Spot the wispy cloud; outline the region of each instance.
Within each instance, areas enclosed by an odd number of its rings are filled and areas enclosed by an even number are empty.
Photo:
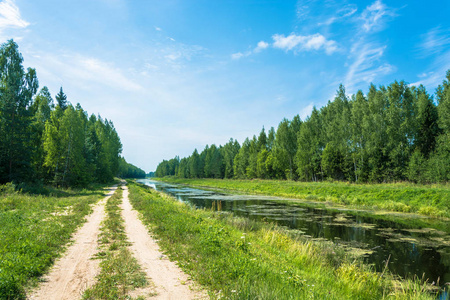
[[[351,49],[348,58],[348,68],[344,83],[349,90],[353,90],[359,83],[371,83],[377,80],[384,76],[392,73],[396,70],[395,66],[387,62],[384,55],[388,45],[384,45],[379,42],[372,41],[375,39],[373,34],[386,28],[388,22],[397,16],[396,9],[388,7],[380,0],[376,0],[364,9],[361,14],[352,17],[358,26],[355,31],[355,37],[351,39],[352,43]]]
[[[368,32],[374,32],[382,30],[385,26],[386,22],[393,17],[397,16],[394,9],[387,7],[381,0],[377,0],[366,8],[361,14],[360,19],[362,22],[362,27],[363,31]]]
[[[244,57],[247,57],[255,53],[258,53],[265,49],[267,49],[270,45],[270,44],[264,41],[260,41],[254,49],[244,52],[240,52],[234,53],[231,55],[231,59],[236,60],[238,60]]]
[[[347,5],[342,8],[337,10],[337,11],[333,16],[329,17],[323,22],[318,23],[319,26],[324,25],[328,26],[339,21],[343,20],[352,16],[356,13],[358,9],[355,5]]]
[[[310,116],[311,113],[313,109],[314,105],[313,103],[309,103],[308,105],[304,107],[300,110],[299,115],[302,120],[306,120],[307,117]]]
[[[435,88],[441,84],[446,75],[447,70],[449,69],[450,63],[450,51],[439,55],[427,69],[428,71],[424,73],[418,74],[417,76],[419,80],[410,84],[411,85],[417,86],[421,84],[425,86],[430,90]]]
[[[387,46],[378,46],[374,44],[361,41],[353,46],[350,56],[353,62],[349,67],[344,84],[351,90],[357,84],[362,82],[369,83],[373,82],[378,77],[389,74],[395,70],[395,67],[385,62],[383,63],[381,59]]]
[[[238,53],[233,53],[231,56],[231,57],[233,60],[237,60],[243,57],[247,56],[251,54],[251,52],[246,52],[249,54],[245,54],[241,52],[236,52]]]
[[[64,82],[72,82],[82,89],[89,89],[94,86],[101,85],[117,90],[131,91],[135,92],[143,89],[139,84],[128,78],[124,71],[114,65],[92,57],[88,57],[74,53],[66,54],[38,54],[31,58],[39,71],[39,73],[43,73],[48,77],[61,84]]]
[[[287,51],[293,50],[295,52],[306,51],[319,50],[323,49],[327,54],[331,54],[337,50],[337,46],[336,42],[332,40],[327,40],[323,35],[316,33],[318,34],[304,36],[293,33],[286,37],[283,35],[276,34],[272,36],[273,40],[274,40],[273,47],[281,49]]]
[[[434,88],[441,84],[444,77],[450,65],[450,30],[439,27],[436,27],[431,29],[425,34],[421,36],[421,42],[417,47],[422,57],[433,57],[432,63],[425,69],[425,71],[417,75],[419,80],[411,84],[416,86],[422,84],[430,88]]]
[[[442,52],[450,48],[450,29],[443,29],[440,27],[435,27],[430,30],[425,34],[421,36],[422,41],[418,48],[423,56],[427,56],[437,54]]]
[[[317,1],[315,0],[298,0],[296,6],[296,11],[297,19],[301,21],[302,21],[308,18],[310,14],[311,8],[310,8],[313,3]]]
[[[11,0],[5,0],[0,3],[0,30],[7,28],[25,28],[30,24],[21,18],[21,15],[18,7],[16,6],[15,1]]]

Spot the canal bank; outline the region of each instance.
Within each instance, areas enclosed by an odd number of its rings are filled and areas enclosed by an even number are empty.
[[[443,246],[437,249],[432,246],[423,249],[416,245],[416,250],[420,255],[413,260],[405,253],[410,252],[410,244],[406,239],[407,234],[414,234],[416,240],[426,240],[426,232],[415,232],[405,228],[397,228],[391,224],[380,224],[366,218],[354,216],[341,212],[331,212],[321,209],[303,207],[297,204],[289,206],[277,198],[256,196],[232,195],[196,189],[178,185],[165,184],[160,182],[145,181],[144,183],[172,195],[178,199],[195,207],[204,208],[218,207],[219,203],[223,211],[229,211],[238,216],[261,223],[275,223],[289,229],[289,234],[299,236],[301,240],[314,243],[329,240],[333,247],[346,250],[346,253],[352,256],[361,256],[364,261],[373,265],[383,273],[387,267],[392,273],[408,277],[415,277],[411,274],[423,273],[430,274],[428,278],[435,276],[442,278],[448,275],[448,267],[445,263],[440,266],[442,258],[440,250],[448,250]],[[447,239],[441,233],[432,229],[428,235],[437,239]],[[404,256],[393,255],[389,253],[404,253]],[[440,267],[439,273],[435,272],[436,265]],[[424,260],[430,264],[423,264]],[[421,268],[417,271],[417,265]]]

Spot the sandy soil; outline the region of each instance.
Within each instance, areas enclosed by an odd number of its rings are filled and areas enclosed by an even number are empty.
[[[125,228],[128,239],[131,243],[130,249],[148,276],[154,284],[153,291],[157,294],[150,299],[171,299],[175,300],[186,299],[202,299],[206,298],[206,294],[193,288],[188,276],[173,262],[161,253],[157,244],[154,239],[150,237],[147,229],[139,219],[137,211],[133,210],[128,198],[128,188],[123,186],[124,190],[123,195],[122,213],[125,223]]]
[[[69,299],[80,299],[84,291],[95,282],[95,276],[100,272],[99,261],[90,259],[98,252],[98,236],[100,232],[100,224],[105,215],[104,209],[106,200],[114,193],[116,187],[112,187],[105,198],[95,205],[93,213],[88,216],[85,224],[74,234],[73,239],[74,243],[68,248],[63,257],[56,261],[54,266],[48,275],[43,278],[46,281],[41,285],[32,294],[28,296],[28,299],[56,300]]]
[[[98,251],[98,238],[100,231],[100,224],[105,216],[105,204],[107,200],[114,192],[117,187],[109,188],[108,196],[95,205],[93,213],[88,216],[86,222],[73,236],[73,243],[56,263],[48,275],[43,278],[45,282],[29,295],[27,299],[40,300],[59,300],[64,299],[71,300],[80,299],[84,291],[95,283],[95,276],[100,272],[99,261],[91,259]],[[193,284],[177,265],[161,253],[155,240],[150,237],[146,228],[140,220],[137,212],[133,210],[128,198],[128,188],[123,185],[123,194],[122,215],[125,222],[126,233],[131,244],[130,249],[152,282],[148,288],[136,290],[132,293],[132,297],[143,296],[147,299],[163,299],[167,300],[202,299],[207,298],[206,293],[194,288]]]

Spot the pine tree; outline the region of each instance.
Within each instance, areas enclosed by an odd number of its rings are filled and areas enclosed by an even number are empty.
[[[59,93],[55,96],[57,103],[57,104],[63,111],[68,107],[67,96],[64,94],[63,89],[61,86],[60,89]]]

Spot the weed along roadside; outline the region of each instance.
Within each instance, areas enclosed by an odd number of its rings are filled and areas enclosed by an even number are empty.
[[[85,221],[85,216],[92,212],[92,205],[105,195],[102,186],[92,190],[68,190],[49,188],[45,191],[47,195],[38,195],[16,192],[12,186],[5,185],[0,192],[0,299],[25,299],[25,291],[36,285],[40,277],[47,272],[53,263],[65,250],[67,245],[76,229]]]
[[[106,217],[102,225],[99,241],[101,245],[96,257],[102,260],[100,264],[101,271],[96,278],[97,283],[84,292],[83,299],[169,299],[205,299],[202,291],[192,285],[188,278],[175,263],[170,261],[160,252],[156,242],[148,235],[148,230],[139,219],[137,212],[133,210],[128,197],[129,192],[127,186],[123,185],[106,203]]]
[[[290,231],[273,225],[236,217],[231,214],[209,210],[197,210],[178,201],[173,198],[133,182],[129,182],[130,198],[133,207],[142,214],[142,220],[148,225],[159,240],[160,247],[188,273],[195,281],[209,289],[210,298],[241,299],[434,299],[435,297],[428,289],[427,285],[418,281],[400,280],[387,272],[377,273],[361,261],[334,244],[326,241],[316,242],[303,240]]]

